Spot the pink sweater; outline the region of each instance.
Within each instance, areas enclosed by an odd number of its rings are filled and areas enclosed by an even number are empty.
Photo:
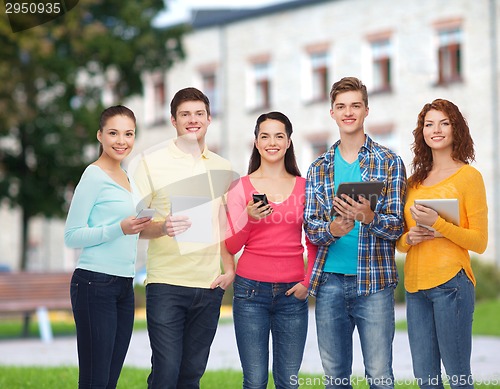
[[[254,193],[259,193],[252,185],[248,176],[244,176],[233,186],[228,195],[228,230],[226,236],[226,245],[230,253],[237,254],[244,246],[244,250],[239,259],[237,265],[236,274],[243,277],[257,281],[277,283],[301,282],[304,286],[309,287],[309,281],[317,250],[316,246],[306,240],[308,254],[307,267],[307,273],[304,269],[304,248],[302,244],[303,230],[303,214],[305,202],[305,179],[297,176],[294,188],[290,196],[282,203],[269,202],[273,208],[273,213],[262,220],[256,220],[248,216],[246,208]]]

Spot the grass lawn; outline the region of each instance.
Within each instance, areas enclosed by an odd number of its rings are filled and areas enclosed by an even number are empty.
[[[58,367],[54,368],[42,367],[12,367],[0,366],[0,388],[17,389],[28,389],[32,388],[43,389],[72,389],[77,386],[78,372],[77,367]],[[481,335],[500,336],[500,300],[477,302],[475,312],[473,330],[474,334]],[[201,389],[230,389],[241,388],[242,382],[242,376],[240,371],[207,371],[201,382]],[[125,389],[145,388],[149,369],[142,369],[125,367],[121,376],[118,388]],[[8,338],[19,337],[21,332],[21,320],[0,320],[0,340]],[[301,388],[308,389],[324,388],[323,378],[319,375],[301,375],[298,379]],[[75,330],[72,321],[67,319],[53,321],[53,331],[56,336],[73,335]],[[476,383],[476,388],[493,389],[500,389],[500,376],[496,381]],[[409,389],[419,389],[413,382],[396,382],[396,388]],[[369,388],[365,381],[360,379],[353,384],[354,388],[359,389]],[[38,337],[38,331],[36,323],[31,323],[29,336]],[[135,324],[135,329],[142,330],[146,328],[144,319],[138,319]],[[397,322],[397,330],[406,330],[406,322]],[[268,389],[274,388],[273,384],[269,384]],[[230,319],[224,319],[225,323]]]

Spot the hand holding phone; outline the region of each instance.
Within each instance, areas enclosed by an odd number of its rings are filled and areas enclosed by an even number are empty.
[[[146,208],[139,211],[139,212],[136,217],[136,219],[144,218],[148,218],[151,219],[154,215],[156,211],[157,210],[153,209]]]
[[[258,208],[264,207],[265,206],[269,204],[266,194],[254,194],[252,195],[254,203],[261,201],[262,203]]]

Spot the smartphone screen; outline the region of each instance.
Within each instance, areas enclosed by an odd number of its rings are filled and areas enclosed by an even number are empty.
[[[253,201],[256,203],[260,201],[262,201],[262,203],[259,207],[259,208],[264,206],[267,205],[268,205],[268,200],[266,194],[253,194]]]

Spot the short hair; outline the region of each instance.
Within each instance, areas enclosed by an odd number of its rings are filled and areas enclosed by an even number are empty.
[[[413,173],[408,181],[410,186],[416,186],[424,181],[432,168],[433,162],[432,149],[426,144],[423,133],[425,122],[425,117],[430,110],[440,111],[447,116],[452,127],[452,148],[451,157],[456,161],[460,161],[466,164],[475,161],[474,143],[466,120],[456,105],[450,101],[443,99],[435,99],[432,103],[428,103],[424,105],[418,116],[416,128],[413,131],[414,141],[411,147],[414,155],[412,163]]]
[[[267,120],[275,120],[281,122],[285,127],[286,136],[290,139],[290,145],[286,151],[284,159],[285,168],[288,173],[297,176],[301,176],[301,174],[297,164],[293,144],[291,137],[293,130],[292,123],[286,115],[277,111],[261,114],[257,119],[254,131],[255,140],[257,139],[260,131],[260,125]],[[249,163],[248,174],[251,174],[259,168],[261,164],[261,156],[254,143]]]
[[[202,101],[205,105],[206,110],[209,117],[210,115],[210,103],[208,97],[204,93],[197,89],[193,87],[188,87],[178,91],[174,96],[171,101],[170,106],[170,110],[172,117],[176,118],[177,108],[183,103],[187,101]]]
[[[364,103],[367,108],[368,106],[368,94],[366,86],[362,82],[362,81],[355,77],[345,77],[338,81],[333,84],[330,93],[330,102],[332,107],[338,95],[345,92],[352,91],[360,91],[362,94],[362,98]]]

